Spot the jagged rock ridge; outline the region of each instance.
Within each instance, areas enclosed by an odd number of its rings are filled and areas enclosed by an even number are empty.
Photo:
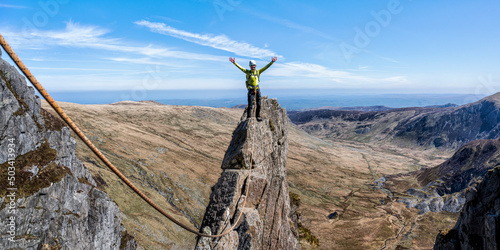
[[[292,211],[286,178],[286,163],[288,147],[287,115],[285,110],[281,108],[276,99],[268,99],[264,97],[262,101],[262,115],[264,120],[258,123],[255,118],[245,119],[245,112],[234,132],[233,137],[222,164],[223,172],[218,182],[214,187],[202,224],[202,232],[212,234],[219,234],[232,226],[240,212],[244,211],[239,223],[232,232],[225,236],[217,239],[203,238],[199,239],[195,249],[295,249],[299,248],[298,241],[297,224],[290,219]],[[243,198],[247,188],[249,189],[246,205],[242,207]]]
[[[439,178],[442,182],[436,190],[439,195],[455,193],[461,191],[473,185],[479,180],[483,178],[489,170],[500,164],[500,140],[496,139],[492,140],[476,140],[469,143],[460,148],[452,157],[443,163],[435,167],[422,170],[417,176],[419,182],[426,185],[431,182]]]
[[[474,188],[483,178],[489,170],[497,166],[500,162],[500,139],[493,140],[477,140],[470,142],[463,146],[449,159],[435,167],[427,168],[406,174],[402,174],[386,177],[389,183],[397,181],[396,179],[404,175],[408,179],[416,179],[423,188],[410,188],[406,192],[411,198],[405,197],[398,200],[404,203],[410,208],[414,207],[420,210],[420,213],[445,211],[452,212],[460,212],[465,202],[465,191],[470,188]]]
[[[454,228],[447,232],[443,232],[437,236],[434,249],[438,250],[445,249],[500,249],[500,181],[500,168],[496,167],[488,172],[481,183],[477,187],[477,189],[471,189],[467,192],[466,197],[467,201]]]
[[[119,207],[104,192],[96,188],[96,184],[91,175],[75,155],[76,141],[70,136],[71,131],[60,121],[41,108],[41,102],[32,87],[28,87],[23,76],[12,66],[0,58],[0,164],[0,187],[0,249],[47,249],[134,249],[138,246],[135,241],[126,231],[121,222]],[[8,173],[9,160],[15,168],[15,174]],[[12,183],[6,182],[9,176],[15,177]],[[10,160],[9,152],[15,156],[14,162]]]
[[[332,110],[319,110],[299,112],[290,115],[290,119],[301,128],[307,132],[316,136],[337,138],[368,142],[393,142],[399,146],[410,147],[418,146],[428,148],[457,149],[468,142],[479,139],[497,139],[500,135],[500,92],[473,103],[456,107],[452,105],[446,105],[442,108],[429,107],[425,108],[401,108],[377,112],[373,111],[369,112]]]

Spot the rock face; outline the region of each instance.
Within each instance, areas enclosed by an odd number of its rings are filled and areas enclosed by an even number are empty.
[[[75,156],[76,142],[70,135],[70,129],[57,119],[41,108],[40,98],[36,96],[32,87],[28,87],[23,76],[12,66],[0,58],[0,205],[0,249],[137,249],[137,244],[133,238],[127,234],[121,222],[119,208],[104,192],[96,188],[96,184],[90,173]]]
[[[243,212],[240,220],[232,232],[220,238],[200,238],[195,249],[299,249],[298,241],[297,224],[290,219],[293,212],[291,208],[286,175],[286,164],[288,147],[287,130],[287,119],[286,111],[280,107],[275,99],[268,99],[264,97],[262,101],[262,115],[264,120],[258,123],[255,118],[246,119],[245,112],[234,132],[232,140],[223,160],[222,166],[223,172],[217,184],[212,188],[213,192],[202,223],[202,232],[210,234],[219,234],[232,227],[241,211]],[[243,200],[247,189],[249,189],[246,203],[243,207]]]
[[[437,185],[436,192],[440,195],[456,193],[472,186],[479,180],[483,178],[489,170],[500,164],[500,139],[491,140],[476,140],[468,143],[462,147],[449,159],[436,167],[424,169],[418,173],[417,178],[419,182],[425,185],[437,180],[439,177],[440,183]]]
[[[477,187],[477,189],[471,189],[467,192],[466,197],[467,201],[454,228],[448,232],[438,235],[433,249],[500,249],[500,168],[496,167],[488,172],[483,180]]]
[[[320,136],[355,140],[365,142],[393,142],[400,146],[411,147],[417,146],[427,148],[457,149],[471,141],[479,139],[497,139],[500,135],[500,92],[473,103],[456,107],[448,105],[438,108],[434,107],[420,108],[401,108],[378,112],[372,111],[368,112],[335,110],[319,110],[296,112],[290,115],[290,119],[305,131],[314,135]]]
[[[475,188],[478,182],[481,181],[488,171],[500,164],[500,139],[492,140],[476,140],[468,143],[460,148],[451,158],[439,165],[434,167],[424,169],[406,174],[410,179],[417,179],[419,184],[424,187],[421,189],[410,189],[405,192],[414,197],[410,198],[406,197],[397,200],[404,203],[410,208],[414,207],[420,210],[420,213],[445,211],[452,212],[460,212],[465,202],[465,191],[471,188]],[[387,176],[387,180],[392,180],[396,176]]]
[[[401,122],[395,127],[396,137],[403,138],[411,138],[419,145],[458,148],[468,142],[479,139],[497,139],[500,135],[500,107],[499,103],[500,93],[484,98],[476,102],[455,108],[448,109],[444,112],[435,112],[408,120],[408,122]]]
[[[464,193],[462,191],[451,194],[441,195],[436,192],[436,182],[421,189],[410,189],[406,191],[406,194],[411,196],[414,198],[403,197],[405,198],[398,198],[397,201],[401,202],[406,204],[408,208],[415,208],[420,210],[419,214],[430,212],[438,212],[445,211],[455,213],[460,212],[465,201]]]

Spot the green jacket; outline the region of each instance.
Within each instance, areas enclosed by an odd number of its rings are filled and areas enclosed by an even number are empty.
[[[259,80],[260,74],[269,68],[274,62],[272,61],[262,68],[258,70],[256,70],[252,72],[252,70],[245,69],[235,62],[234,63],[235,66],[239,68],[242,72],[246,74],[246,85],[247,89],[251,90],[255,89],[259,89]]]

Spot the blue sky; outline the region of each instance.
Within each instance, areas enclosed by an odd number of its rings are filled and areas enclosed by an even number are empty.
[[[248,68],[248,61],[254,59],[261,68],[275,55],[279,60],[261,76],[262,89],[334,89],[356,93],[446,93],[491,94],[500,90],[500,34],[498,27],[500,23],[500,1],[488,0],[479,2],[467,0],[443,1],[427,0],[339,1],[268,1],[254,0],[112,1],[43,0],[39,1],[3,0],[0,4],[0,32],[48,91],[123,90],[144,89],[148,91],[175,89],[244,89],[244,75],[227,60],[235,56],[238,63]]]

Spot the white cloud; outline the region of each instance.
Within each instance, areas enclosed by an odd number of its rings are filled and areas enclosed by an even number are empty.
[[[239,42],[231,39],[225,35],[202,34],[194,33],[177,29],[162,23],[155,23],[144,20],[135,22],[135,24],[149,28],[153,32],[178,38],[183,40],[201,45],[210,47],[234,53],[236,55],[254,58],[263,58],[277,55],[272,51],[267,49],[259,48],[245,42]]]
[[[226,57],[180,51],[164,47],[150,45],[144,46],[138,46],[128,45],[120,39],[105,37],[110,31],[97,26],[83,25],[69,21],[66,25],[65,29],[56,31],[52,30],[34,30],[22,34],[14,32],[6,32],[5,35],[11,45],[21,47],[24,49],[43,49],[52,46],[60,46],[84,48],[123,52],[158,58],[172,58],[193,60],[214,61],[227,61]]]
[[[0,8],[28,8],[25,6],[14,5],[4,4],[0,4]]]
[[[30,67],[30,69],[48,70],[65,71],[103,71],[108,72],[112,71],[123,72],[127,72],[128,70],[111,69],[99,68],[72,68],[64,67],[66,68],[60,67]]]
[[[406,77],[402,76],[395,76],[393,77],[389,77],[381,79],[382,80],[387,82],[400,83],[404,83],[408,82],[408,79]]]
[[[66,22],[66,26],[65,30],[61,31],[34,31],[31,33],[33,36],[47,39],[50,41],[58,43],[60,45],[69,45],[102,44],[116,44],[118,39],[106,39],[101,37],[109,32],[109,30],[101,28],[97,26],[85,26],[75,23],[71,21]]]
[[[338,83],[347,84],[355,84],[378,83],[384,83],[388,84],[395,83],[403,83],[407,81],[406,77],[402,76],[397,76],[382,78],[378,78],[353,74],[353,73],[347,71],[333,70],[321,65],[301,62],[290,62],[286,63],[282,63],[273,65],[273,69],[266,73],[271,76],[281,77],[304,78],[309,78],[324,79]]]
[[[155,45],[143,45],[110,36],[110,31],[99,26],[83,25],[69,21],[64,29],[58,30],[35,30],[25,33],[7,32],[3,33],[10,44],[21,49],[50,49],[63,47],[78,48],[77,54],[85,53],[89,50],[97,50],[102,53],[95,60],[105,60],[112,62],[119,62],[124,64],[110,63],[104,65],[103,70],[98,70],[95,61],[87,68],[67,68],[44,66],[35,69],[46,71],[41,76],[45,81],[58,86],[61,90],[67,87],[67,79],[77,76],[80,82],[93,83],[80,87],[86,89],[126,89],[141,81],[140,74],[149,74],[139,67],[131,67],[122,64],[152,65],[168,66],[168,84],[162,85],[161,88],[195,88],[205,86],[207,81],[212,83],[218,88],[225,88],[235,85],[236,75],[226,75],[227,68],[231,67],[226,57],[182,51]],[[307,87],[324,86],[329,86],[333,83],[351,87],[360,87],[365,85],[385,87],[407,82],[406,77],[398,76],[372,77],[366,74],[360,75],[354,70],[337,70],[316,64],[300,62],[284,62],[280,61],[271,67],[264,75],[272,77],[274,81],[286,81],[288,85],[301,86],[305,81],[311,84]],[[271,51],[254,47],[248,44],[235,42],[224,36],[201,35],[173,29],[180,36],[189,37],[197,42],[221,47],[247,57],[255,57],[272,55]],[[55,70],[67,72],[67,74],[53,75],[46,70]],[[199,71],[204,66],[210,73],[200,76]],[[46,61],[45,57],[37,57],[36,60]],[[75,74],[70,71],[80,70],[82,74]],[[185,59],[197,61],[185,63]],[[206,61],[216,62],[207,65]],[[78,62],[78,58],[71,58]],[[137,75],[133,79],[130,75]],[[145,22],[144,25],[153,23]],[[56,61],[61,61],[60,56]],[[159,27],[167,27],[160,24]]]
[[[175,63],[171,62],[164,61],[158,60],[150,60],[152,59],[147,57],[139,58],[118,57],[105,58],[108,60],[119,62],[148,65],[162,65],[172,67],[179,67],[179,65]],[[189,68],[193,66],[185,65],[180,65],[184,68]]]
[[[289,20],[288,19],[280,18],[262,13],[261,12],[245,10],[240,10],[242,11],[267,21],[270,21],[278,24],[295,30],[327,39],[331,41],[339,42],[341,40],[324,32],[318,30],[314,28],[299,24]]]

